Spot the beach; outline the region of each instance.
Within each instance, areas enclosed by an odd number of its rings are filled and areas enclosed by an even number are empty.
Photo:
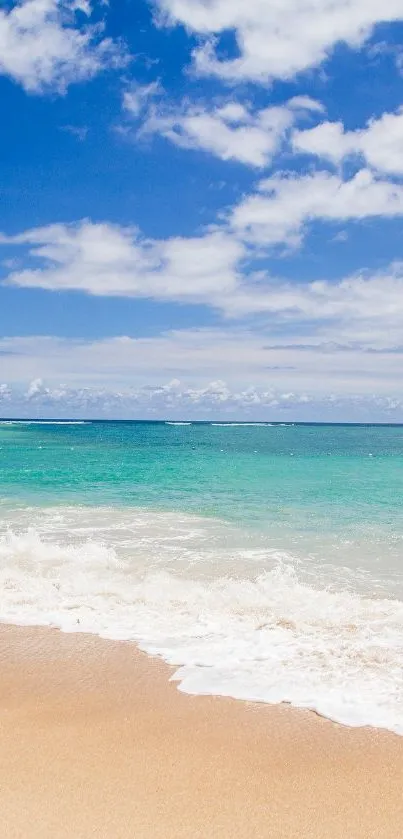
[[[158,659],[146,657],[132,643],[107,641],[87,635],[61,633],[52,629],[2,626],[0,630],[1,672],[0,703],[1,725],[0,777],[1,836],[5,839],[51,839],[102,837],[117,839],[203,837],[269,837],[273,839],[371,839],[397,839],[403,833],[403,738],[390,733],[368,728],[346,728],[308,712],[283,705],[275,707],[221,698],[187,696],[170,679],[173,670]]]

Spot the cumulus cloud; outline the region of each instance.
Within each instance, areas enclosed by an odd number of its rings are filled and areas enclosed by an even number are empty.
[[[349,296],[355,303],[349,302],[347,290],[329,290],[323,297],[328,319],[320,317],[321,294],[309,309],[309,296],[317,292],[307,288],[305,303],[299,300],[300,311],[287,309],[291,300],[284,300],[284,310],[257,324],[246,326],[231,324],[226,327],[174,330],[151,337],[122,336],[94,341],[40,336],[0,339],[0,353],[7,359],[4,368],[8,381],[25,388],[26,399],[32,401],[44,397],[49,389],[60,394],[61,400],[65,390],[99,390],[101,382],[106,392],[159,389],[161,381],[181,382],[181,390],[203,392],[214,382],[223,382],[230,393],[258,392],[308,394],[313,398],[327,398],[331,392],[343,397],[398,396],[402,393],[401,381],[403,318],[402,296],[403,280],[400,288],[396,287],[388,312],[385,305],[376,317],[375,308],[382,295],[382,277],[377,287],[372,289],[372,307],[362,307],[356,287]],[[221,399],[225,398],[226,391],[220,387]],[[214,400],[219,399],[216,387]]]
[[[235,100],[209,107],[184,104],[178,110],[161,104],[151,107],[137,136],[159,134],[181,148],[207,151],[224,161],[233,160],[255,167],[264,167],[269,165],[285,139],[291,126],[308,112],[320,113],[322,109],[321,104],[307,96],[298,96],[283,105],[256,110]],[[136,117],[140,114],[138,94],[135,93],[134,108],[130,97],[125,94],[124,109]]]
[[[76,388],[69,388],[64,385],[49,388],[41,381],[38,387],[38,379],[29,385],[27,392],[23,396],[23,400],[41,406],[68,406],[78,410],[83,409],[96,408],[103,413],[112,409],[125,410],[135,409],[143,411],[152,416],[159,414],[163,416],[166,411],[185,411],[194,415],[199,409],[216,414],[218,410],[230,411],[237,408],[243,410],[254,406],[277,407],[282,404],[287,405],[291,402],[295,404],[307,402],[308,396],[289,393],[284,394],[276,393],[272,390],[264,391],[251,387],[244,390],[234,391],[223,380],[211,381],[202,387],[190,387],[176,378],[165,384],[143,386],[138,388],[131,387],[118,390],[92,387]]]
[[[127,63],[127,54],[123,45],[103,36],[102,25],[89,22],[93,5],[87,0],[79,2],[72,0],[20,0],[12,3],[10,8],[0,9],[0,74],[6,75],[21,85],[30,93],[39,93],[49,90],[63,93],[70,83],[90,79],[103,70],[122,66]]]
[[[27,390],[26,395],[27,400],[35,399],[38,395],[42,395],[48,391],[44,386],[42,378],[36,378],[30,382],[29,386]]]
[[[34,396],[27,396],[33,390],[30,385],[25,393],[19,388],[9,389],[11,403],[6,409],[8,416],[70,418],[187,419],[274,421],[287,421],[334,418],[338,416],[344,420],[347,416],[354,419],[399,421],[403,416],[403,395],[347,395],[332,393],[326,395],[252,386],[237,390],[220,380],[212,381],[201,387],[190,387],[177,378],[163,384],[121,388],[91,387],[71,387],[61,384],[54,386],[35,386]]]
[[[50,290],[76,290],[96,295],[109,295],[195,302],[204,302],[219,294],[230,294],[237,286],[237,266],[243,255],[243,244],[223,231],[214,231],[192,239],[178,237],[160,241],[145,240],[135,228],[126,228],[110,224],[93,224],[89,220],[73,225],[52,225],[31,230],[10,239],[3,237],[3,241],[13,244],[30,246],[30,254],[42,262],[42,268],[12,272],[6,282],[21,287],[38,287]]]
[[[12,237],[0,236],[0,244],[28,251],[29,267],[11,271],[4,281],[10,285],[61,291],[75,290],[94,295],[135,297],[210,305],[232,315],[269,310],[272,304],[271,278],[264,272],[250,272],[247,260],[259,258],[269,249],[279,245],[294,246],[300,245],[311,221],[335,222],[383,217],[395,217],[403,214],[403,186],[376,178],[369,170],[361,170],[351,179],[343,181],[340,176],[326,172],[315,172],[305,175],[283,173],[260,181],[257,191],[229,210],[219,225],[195,237],[175,237],[164,240],[145,239],[137,229],[86,220],[70,225],[59,224],[33,229]],[[276,279],[276,286],[281,288],[281,281]],[[31,267],[33,260],[39,267]]]
[[[264,83],[272,79],[290,79],[300,72],[319,65],[330,55],[335,45],[343,42],[353,49],[360,49],[371,36],[376,25],[403,19],[403,0],[384,0],[383,4],[374,0],[257,0],[160,0],[154,0],[161,24],[182,24],[189,32],[196,33],[205,40],[194,52],[194,68],[199,74],[216,75],[228,82],[247,80]],[[217,40],[221,34],[229,31],[234,31],[239,54],[235,58],[218,57]]]
[[[332,221],[359,220],[378,217],[395,217],[403,214],[403,186],[376,178],[369,170],[363,169],[346,181],[341,176],[322,171],[316,171],[308,174],[282,173],[261,181],[257,192],[247,197],[231,211],[229,222],[236,235],[245,240],[266,245],[282,243],[295,246],[300,244],[306,225],[315,220],[327,222]]]
[[[11,398],[11,390],[7,384],[3,383],[1,384],[0,385],[0,403],[3,403],[7,401]]]
[[[293,147],[296,152],[303,152],[339,164],[347,157],[353,155],[363,158],[370,167],[382,173],[403,175],[403,109],[399,108],[395,113],[385,113],[378,119],[370,119],[365,128],[347,132],[341,122],[325,122],[313,128],[301,131],[295,131],[293,135]]]

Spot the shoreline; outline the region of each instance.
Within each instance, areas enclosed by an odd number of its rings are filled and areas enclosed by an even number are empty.
[[[0,690],[1,745],[0,754],[0,803],[3,839],[56,839],[100,837],[111,839],[191,839],[213,837],[269,837],[275,839],[397,839],[403,834],[403,738],[381,730],[345,728],[307,711],[285,706],[271,706],[217,697],[195,697],[179,692],[170,677],[175,669],[140,652],[133,643],[108,641],[92,636],[62,633],[52,629],[1,625],[0,630],[1,685]]]

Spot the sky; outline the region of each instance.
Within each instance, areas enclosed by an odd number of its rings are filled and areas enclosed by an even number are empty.
[[[184,0],[0,0],[0,90],[3,117],[0,129],[0,416],[303,421],[403,422],[403,0]]]

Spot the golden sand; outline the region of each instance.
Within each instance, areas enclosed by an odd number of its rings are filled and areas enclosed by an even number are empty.
[[[132,644],[107,642],[92,637],[4,626],[0,628],[1,679],[0,698],[1,741],[0,756],[0,839],[88,839],[95,837],[114,839],[220,839],[224,837],[252,837],[270,839],[401,839],[403,835],[403,739],[381,731],[346,729],[308,713],[286,707],[274,708],[218,698],[190,697],[180,693],[169,680],[170,670],[164,664],[141,655]]]

